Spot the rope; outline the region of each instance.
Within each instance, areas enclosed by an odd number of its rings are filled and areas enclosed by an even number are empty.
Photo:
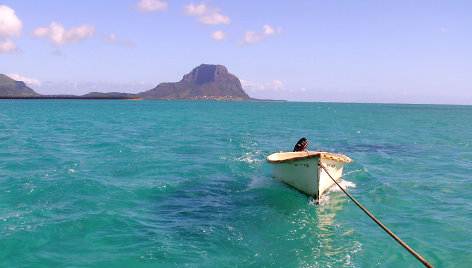
[[[411,248],[392,232],[384,225],[378,220],[366,209],[349,194],[329,173],[325,167],[322,163],[319,163],[319,166],[323,168],[324,170],[328,175],[344,193],[372,219],[375,222],[394,239],[401,245],[411,254],[423,264],[424,266],[429,267],[433,267],[433,266]]]

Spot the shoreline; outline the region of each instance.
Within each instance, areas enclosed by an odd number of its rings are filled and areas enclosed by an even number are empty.
[[[40,99],[53,100],[55,99],[60,100],[142,100],[142,98],[124,97],[93,97],[73,96],[44,96],[30,97],[26,97],[0,96],[0,99],[9,99],[30,100],[42,100]]]
[[[187,100],[192,101],[239,101],[262,102],[287,102],[287,100],[279,100],[257,99],[244,100],[226,99],[145,99],[138,97],[98,97],[76,96],[23,96],[25,97],[17,96],[0,96],[0,100],[4,99],[9,100],[15,100],[13,99],[22,100],[150,100],[183,101]]]

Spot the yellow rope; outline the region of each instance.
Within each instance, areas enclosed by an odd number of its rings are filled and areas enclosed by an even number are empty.
[[[336,180],[332,177],[322,163],[318,163],[324,170],[328,175],[345,194],[357,205],[375,222],[394,239],[425,266],[428,267],[434,267],[429,263],[421,256],[417,253],[392,232],[384,225],[379,221],[368,211],[347,192],[344,188],[340,186]]]

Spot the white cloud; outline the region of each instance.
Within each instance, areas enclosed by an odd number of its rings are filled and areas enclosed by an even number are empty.
[[[276,33],[275,29],[271,26],[267,24],[266,23],[263,27],[263,31],[261,32],[254,31],[250,30],[246,31],[244,35],[244,39],[236,42],[237,45],[251,44],[258,43],[264,41],[267,36],[274,36]],[[277,34],[279,34],[282,32],[282,28],[280,26],[277,30]]]
[[[256,82],[248,81],[241,79],[240,80],[243,88],[253,90],[265,90],[265,88],[264,84]]]
[[[21,35],[22,27],[22,21],[15,15],[15,11],[9,7],[5,5],[1,5],[0,8],[0,38],[5,38],[9,36],[15,36],[17,37]]]
[[[217,13],[214,14],[206,15],[199,17],[199,21],[205,24],[210,24],[214,25],[221,24],[228,24],[230,23],[230,19],[228,16]]]
[[[241,80],[242,87],[246,91],[248,95],[254,98],[267,99],[286,99],[291,97],[298,92],[296,90],[288,89],[285,84],[285,83],[280,80],[274,80],[267,82],[263,83],[251,81]]]
[[[144,13],[148,13],[153,12],[159,10],[159,11],[163,11],[167,10],[168,5],[167,2],[162,2],[158,0],[143,0],[139,2],[138,2],[136,6],[136,7],[140,12]]]
[[[271,86],[274,90],[278,91],[279,90],[285,90],[286,88],[284,82],[283,82],[279,80],[274,80],[271,82]]]
[[[285,91],[286,89],[285,83],[279,80],[273,80],[269,82],[265,83],[260,83],[251,81],[241,80],[242,87],[246,90],[253,91],[253,92],[258,91]]]
[[[227,38],[227,34],[225,32],[218,30],[220,31],[215,31],[211,36],[213,40],[218,41],[220,41],[226,38]]]
[[[243,88],[247,93],[250,96],[254,98],[267,99],[279,99],[304,100],[302,96],[307,96],[307,88],[300,88],[296,89],[287,87],[287,86],[283,81],[276,79],[266,82],[261,82],[247,81],[240,79]]]
[[[115,42],[113,41],[117,41],[117,36],[115,34],[111,33],[112,34],[107,35],[107,39],[110,41]]]
[[[4,38],[6,39],[0,39],[0,53],[11,53],[16,52],[18,51],[18,47],[17,47],[16,43],[15,43],[8,38]]]
[[[134,47],[135,45],[129,41],[127,40],[122,40],[117,37],[116,34],[112,33],[109,34],[105,36],[106,40],[114,44],[130,47]]]
[[[38,86],[42,85],[41,84],[41,83],[38,79],[32,78],[30,78],[24,77],[18,74],[7,74],[7,76],[13,79],[18,81],[22,81],[29,85]]]
[[[205,5],[206,4],[195,5],[192,3],[184,7],[186,16],[187,15],[195,16],[199,16],[214,13],[218,13],[220,9],[216,8],[211,8]]]
[[[191,4],[184,6],[184,12],[186,15],[193,16],[199,16],[198,21],[205,24],[210,24],[214,25],[221,24],[229,24],[230,20],[229,16],[225,15],[219,13],[220,9],[218,8],[214,8],[210,7],[205,4],[194,5],[192,2]]]
[[[248,43],[248,44],[261,42],[262,41],[264,40],[265,36],[264,34],[258,33],[255,31],[246,31],[245,35],[244,36],[244,43]]]
[[[267,24],[263,26],[264,31],[264,35],[274,35],[275,33],[275,32],[274,28]]]
[[[32,34],[32,36],[37,37],[42,37],[50,41],[56,45],[61,46],[79,42],[87,38],[91,38],[95,36],[95,32],[96,28],[92,25],[85,24],[78,27],[73,27],[68,30],[66,30],[62,24],[56,22],[52,22],[48,27],[37,28]]]
[[[14,10],[8,6],[4,5],[0,5],[0,53],[10,53],[17,52],[18,48],[15,42],[12,41],[9,37],[14,36],[12,37],[17,37],[21,35],[22,29],[22,22],[16,15]]]

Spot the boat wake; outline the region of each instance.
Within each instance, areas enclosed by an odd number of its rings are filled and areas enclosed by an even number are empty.
[[[261,157],[262,154],[258,152],[255,153],[251,152],[246,152],[248,153],[244,153],[244,155],[238,157],[234,157],[220,156],[219,159],[222,160],[228,160],[237,162],[241,162],[250,164],[257,163],[257,164],[262,163],[264,162],[264,158]]]
[[[340,179],[338,182],[342,188],[343,187],[345,189],[351,188],[355,188],[356,186],[356,184],[352,182],[346,180]],[[341,192],[342,190],[335,184],[333,184],[326,192],[326,193],[335,192]]]
[[[243,162],[248,163],[262,163],[263,161],[264,160],[260,159],[259,154],[248,153],[244,153],[246,154],[240,157],[234,158],[235,161]]]
[[[335,184],[333,184],[321,197],[318,201],[317,201],[313,199],[310,202],[310,204],[316,205],[321,205],[326,204],[330,202],[330,195],[328,195],[332,192],[341,192],[341,189]],[[345,180],[341,179],[337,182],[345,189],[351,188],[355,188],[356,186],[356,184],[352,182]]]

